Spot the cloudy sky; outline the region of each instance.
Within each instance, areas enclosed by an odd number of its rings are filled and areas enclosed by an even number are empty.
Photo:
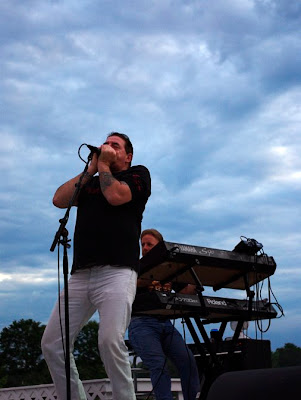
[[[264,245],[264,251],[275,259],[278,268],[270,280],[273,291],[286,316],[273,321],[264,338],[271,340],[273,350],[289,342],[301,346],[300,192],[301,184],[301,24],[301,2],[297,0],[87,0],[9,0],[0,4],[1,53],[0,164],[1,178],[0,199],[1,224],[0,271],[0,329],[23,317],[46,323],[57,295],[58,286],[57,249],[50,253],[50,247],[64,212],[52,206],[52,196],[59,185],[83,170],[84,164],[78,156],[78,148],[84,143],[99,146],[110,131],[120,131],[129,135],[134,145],[134,164],[145,164],[152,174],[152,194],[144,215],[143,228],[155,227],[162,232],[166,240],[219,249],[232,250],[242,236],[255,239]],[[72,240],[76,209],[72,208],[67,226]],[[238,290],[227,293],[227,297],[240,298],[245,295]],[[81,153],[86,160],[88,154],[83,146]],[[69,264],[72,257],[72,248],[69,253]]]

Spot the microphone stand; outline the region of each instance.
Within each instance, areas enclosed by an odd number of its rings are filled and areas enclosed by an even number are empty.
[[[70,211],[79,192],[81,188],[81,183],[84,176],[88,168],[89,163],[92,158],[92,150],[89,156],[88,155],[88,160],[84,169],[78,181],[75,185],[75,189],[66,211],[65,216],[59,220],[60,224],[59,228],[55,235],[53,242],[49,251],[53,252],[57,244],[57,243],[62,244],[64,248],[63,261],[64,286],[65,302],[65,338],[66,347],[65,356],[66,385],[67,400],[71,399],[70,371],[70,349],[69,326],[69,303],[68,280],[68,261],[67,248],[71,248],[69,242],[71,241],[68,237],[68,232],[66,228],[65,228],[69,218]]]

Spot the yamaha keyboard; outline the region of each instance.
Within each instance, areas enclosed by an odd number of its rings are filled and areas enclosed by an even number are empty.
[[[194,271],[202,285],[212,287],[215,291],[222,288],[241,289],[247,289],[274,274],[276,268],[276,264],[273,258],[265,254],[259,255],[252,255],[237,252],[170,242],[162,241],[149,251],[140,261],[140,265],[139,278],[145,281],[145,286],[148,286],[149,281],[156,280],[163,282],[176,282],[188,284],[197,284],[191,269]]]
[[[183,317],[199,317],[204,318],[210,322],[214,322],[243,320],[247,321],[255,320],[276,318],[277,313],[272,305],[264,301],[253,301],[251,313],[248,309],[249,305],[248,300],[226,298],[209,296],[202,296],[205,304],[202,306],[198,295],[192,295],[176,293],[171,293],[156,291],[137,294],[132,309],[132,314],[135,316],[139,315],[160,316],[172,319]]]

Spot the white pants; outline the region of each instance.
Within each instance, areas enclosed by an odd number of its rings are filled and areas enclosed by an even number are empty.
[[[68,286],[69,300],[70,360],[70,387],[72,400],[85,400],[86,396],[77,370],[72,352],[77,335],[83,327],[98,309],[100,320],[98,342],[100,354],[108,376],[111,382],[113,400],[135,400],[135,396],[127,347],[124,342],[124,336],[131,317],[131,307],[136,293],[137,273],[129,268],[106,266],[98,267],[77,271],[70,277]],[[66,385],[65,364],[59,317],[59,307],[57,302],[51,315],[42,339],[42,350],[57,391],[58,400],[66,400]],[[62,327],[65,332],[64,291],[60,295]]]

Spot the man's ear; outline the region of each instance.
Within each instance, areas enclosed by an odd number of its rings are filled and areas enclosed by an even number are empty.
[[[126,162],[132,163],[131,162],[133,158],[133,154],[132,153],[128,153],[126,157]]]

